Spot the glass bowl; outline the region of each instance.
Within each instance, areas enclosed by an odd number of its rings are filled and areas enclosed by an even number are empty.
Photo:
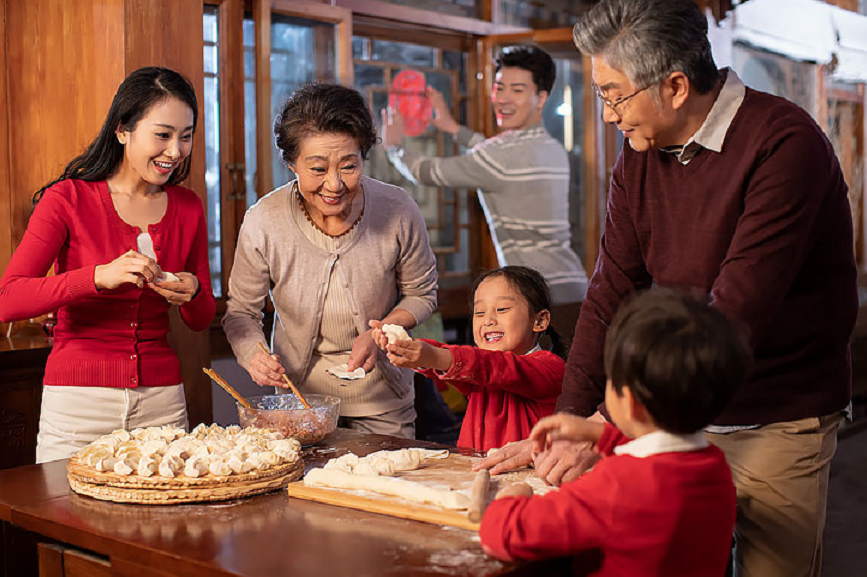
[[[297,439],[304,446],[312,445],[324,439],[336,428],[339,415],[340,399],[336,397],[316,394],[308,394],[304,397],[312,408],[306,409],[294,394],[280,394],[250,397],[246,400],[256,409],[251,410],[236,402],[241,427],[273,428],[279,431],[287,438]]]

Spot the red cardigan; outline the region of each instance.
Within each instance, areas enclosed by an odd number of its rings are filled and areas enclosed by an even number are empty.
[[[604,457],[589,473],[541,497],[515,497],[496,500],[487,508],[480,530],[482,546],[490,554],[503,559],[534,559],[570,555],[576,556],[579,574],[610,577],[667,577],[724,575],[729,556],[736,509],[735,492],[729,469],[722,452],[713,446],[693,451],[659,453],[643,458],[627,455],[613,456],[613,447],[630,441],[612,425],[607,425],[597,449]],[[596,562],[594,567],[586,565],[587,559]]]
[[[64,180],[47,190],[33,212],[24,236],[0,282],[0,318],[5,322],[33,317],[57,310],[53,347],[46,366],[44,384],[126,388],[174,385],[182,382],[179,361],[167,342],[169,302],[150,288],[126,284],[117,289],[97,291],[94,284],[94,266],[108,263],[135,246],[139,229],[125,223],[116,212],[106,183]],[[167,187],[168,206],[162,221],[148,227],[160,266],[168,272],[190,272],[198,278],[201,291],[192,301],[180,307],[180,315],[187,326],[198,332],[208,327],[215,313],[215,301],[211,288],[207,251],[207,231],[202,203],[195,193],[183,187]],[[53,263],[56,276],[45,277]]]
[[[525,355],[517,355],[511,352],[491,351],[470,346],[448,345],[424,339],[430,345],[448,349],[455,359],[452,366],[445,374],[428,369],[419,372],[437,381],[448,381],[469,398],[457,446],[484,451],[527,438],[538,420],[553,413],[557,398],[560,392],[566,362],[551,352],[540,351]]]

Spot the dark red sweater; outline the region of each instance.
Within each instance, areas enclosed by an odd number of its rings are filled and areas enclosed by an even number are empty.
[[[418,371],[436,381],[448,381],[469,398],[457,446],[484,451],[527,438],[535,424],[543,417],[553,414],[556,400],[560,393],[565,362],[552,352],[544,350],[521,356],[511,352],[482,350],[476,347],[459,345],[448,345],[425,339],[421,339],[434,346],[449,349],[454,359],[451,369],[444,374],[428,369]]]
[[[852,222],[846,185],[831,144],[809,115],[787,100],[747,88],[746,96],[727,133],[721,153],[703,149],[684,167],[673,155],[659,151],[639,153],[624,145],[612,175],[605,227],[597,262],[576,329],[557,409],[583,415],[593,414],[604,395],[603,347],[606,330],[621,301],[634,291],[655,285],[694,289],[710,295],[711,302],[748,329],[755,359],[753,373],[717,424],[762,424],[829,414],[844,408],[850,397],[851,372],[848,342],[858,309]]]
[[[689,452],[663,452],[640,458],[629,455],[614,456],[613,448],[630,440],[608,424],[596,449],[604,456],[593,469],[581,477],[544,496],[503,498],[493,501],[486,510],[479,532],[483,549],[501,559],[537,559],[569,555],[575,556],[576,574],[603,577],[638,577],[723,576],[728,561],[735,518],[735,490],[723,452],[713,446]],[[596,571],[590,572],[589,559],[596,561]],[[580,555],[589,552],[602,552],[600,565],[598,555]]]
[[[24,236],[0,282],[0,318],[4,321],[24,319],[58,310],[54,344],[46,366],[44,384],[133,388],[139,386],[177,385],[182,379],[177,357],[167,342],[169,302],[150,288],[126,284],[114,290],[97,291],[94,284],[94,266],[108,263],[129,250],[136,249],[137,228],[126,224],[115,211],[106,183],[65,180],[47,190],[33,213]],[[180,316],[191,329],[201,331],[208,327],[215,312],[207,255],[207,233],[202,202],[191,190],[168,186],[168,207],[162,221],[148,227],[161,268],[170,272],[190,272],[199,279],[200,292],[192,301],[180,307]],[[56,276],[44,277],[54,263]]]

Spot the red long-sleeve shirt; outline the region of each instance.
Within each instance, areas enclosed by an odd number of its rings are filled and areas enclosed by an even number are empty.
[[[527,438],[538,420],[553,413],[557,397],[560,393],[565,365],[564,360],[549,351],[538,351],[524,356],[508,352],[483,350],[472,346],[448,345],[423,339],[431,345],[449,349],[455,361],[447,372],[441,373],[428,369],[419,372],[437,381],[448,381],[469,398],[457,446],[484,451]]]
[[[686,452],[662,452],[643,457],[627,455],[614,456],[613,448],[630,441],[611,425],[607,425],[597,448],[604,458],[587,474],[543,496],[500,498],[488,506],[481,525],[480,534],[482,545],[488,553],[503,559],[535,559],[571,555],[581,562],[583,552],[601,553],[601,564],[590,574],[600,577],[666,577],[723,575],[728,561],[736,512],[735,489],[723,453],[713,446]],[[589,567],[578,566],[579,574],[585,574]],[[591,558],[598,563],[598,555]]]
[[[57,310],[53,347],[46,365],[44,384],[127,388],[174,385],[182,382],[179,361],[167,342],[169,302],[147,286],[141,289],[129,283],[113,290],[97,291],[94,282],[94,266],[108,263],[129,250],[137,249],[136,238],[140,231],[122,220],[115,209],[106,183],[65,179],[47,190],[33,212],[24,236],[0,282],[0,319],[6,322],[37,316]],[[201,290],[193,300],[180,307],[181,319],[193,330],[201,331],[208,327],[215,312],[207,254],[207,232],[202,203],[195,193],[183,187],[167,186],[168,206],[162,221],[148,227],[161,268],[169,272],[190,272],[198,278]],[[56,276],[44,276],[54,263]]]

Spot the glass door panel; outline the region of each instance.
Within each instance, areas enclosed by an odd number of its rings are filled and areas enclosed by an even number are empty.
[[[388,92],[393,76],[404,70],[415,70],[425,75],[426,83],[441,92],[456,118],[464,125],[468,122],[465,112],[468,108],[466,53],[443,50],[434,46],[379,39],[371,36],[357,35],[352,39],[355,87],[364,95],[372,110],[375,121],[380,129],[382,113],[388,106]],[[417,202],[425,219],[434,251],[437,256],[441,289],[448,289],[468,286],[472,274],[470,233],[471,221],[470,202],[474,202],[474,191],[415,184],[400,174],[388,160],[382,147],[374,147],[365,166],[365,172],[371,177],[403,187]],[[405,139],[404,146],[413,153],[429,156],[452,156],[460,153],[451,136],[429,125],[420,136]]]
[[[203,127],[205,134],[205,146],[207,202],[206,212],[208,231],[208,252],[212,286],[214,294],[217,298],[223,296],[222,273],[222,212],[220,166],[220,137],[219,94],[220,70],[219,61],[218,6],[204,6],[203,14],[204,66],[204,93],[201,114]]]
[[[273,13],[271,25],[271,91],[272,119],[276,116],[289,96],[301,85],[312,82],[324,82],[333,83],[337,81],[336,67],[337,26],[331,23],[323,22]],[[283,162],[279,151],[274,145],[271,160],[274,187],[278,187],[293,179],[293,175]]]

